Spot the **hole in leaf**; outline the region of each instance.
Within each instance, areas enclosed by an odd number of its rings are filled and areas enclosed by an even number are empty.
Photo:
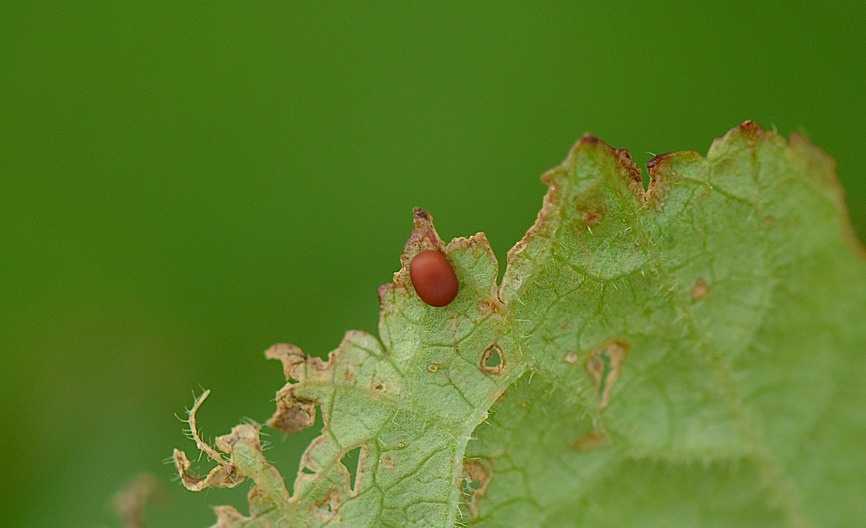
[[[501,366],[501,358],[498,354],[496,355],[491,354],[485,363],[485,367],[489,369],[495,368]]]
[[[571,445],[575,450],[582,451],[593,449],[603,445],[607,442],[608,438],[605,432],[601,430],[591,430],[579,437],[572,440]]]
[[[612,389],[621,372],[623,363],[628,352],[628,346],[624,341],[612,340],[601,345],[592,350],[587,354],[585,367],[589,376],[596,388],[599,404],[602,409],[608,405]]]
[[[464,459],[463,468],[463,478],[461,486],[467,508],[472,518],[477,518],[479,515],[479,507],[478,502],[484,495],[492,477],[492,470],[489,464],[483,459]]]
[[[357,478],[359,472],[360,456],[361,447],[357,447],[346,452],[341,459],[341,464],[348,470],[350,478],[349,487],[350,490],[355,491]]]
[[[698,278],[692,288],[691,295],[692,300],[697,301],[705,299],[708,295],[708,286],[705,280],[701,278]]]
[[[505,359],[501,348],[498,344],[494,344],[486,349],[481,359],[481,367],[483,371],[494,374],[497,374],[501,372],[505,365]]]
[[[481,482],[477,480],[470,480],[470,478],[466,477],[463,480],[463,488],[464,494],[470,497],[481,488]]]
[[[328,517],[332,517],[339,508],[342,503],[342,500],[340,496],[339,490],[332,488],[328,490],[326,495],[320,500],[314,502],[313,506]]]

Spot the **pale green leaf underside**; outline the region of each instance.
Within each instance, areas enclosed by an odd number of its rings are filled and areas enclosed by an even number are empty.
[[[185,454],[174,455],[185,484],[195,490],[253,480],[249,515],[228,507],[218,508],[219,526],[387,527],[776,526],[806,527],[866,525],[866,324],[866,264],[847,223],[831,160],[801,137],[785,139],[747,122],[713,143],[706,158],[690,151],[658,157],[649,164],[651,184],[646,192],[630,156],[587,135],[562,164],[542,177],[550,187],[536,223],[510,252],[502,286],[496,284],[498,266],[483,234],[443,244],[426,213],[417,209],[414,230],[393,283],[382,287],[379,337],[351,331],[326,363],[286,344],[275,346],[268,355],[283,361],[289,382],[278,394],[278,411],[269,424],[289,433],[311,425],[318,407],[326,426],[304,455],[295,484],[287,486],[260,453],[257,426],[241,425],[204,452],[219,464],[203,480],[189,474]],[[444,309],[427,306],[413,293],[407,264],[419,250],[444,249],[460,280],[459,297]],[[355,483],[342,459],[360,447]]]

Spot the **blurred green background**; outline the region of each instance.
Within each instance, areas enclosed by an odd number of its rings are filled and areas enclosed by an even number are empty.
[[[139,472],[153,472],[166,481],[165,500],[148,511],[150,526],[208,526],[213,520],[210,504],[243,504],[244,489],[193,494],[182,490],[166,460],[175,446],[193,450],[178,419],[203,387],[214,390],[199,417],[206,437],[222,434],[244,417],[263,422],[272,413],[274,392],[283,384],[280,365],[266,361],[261,352],[273,342],[291,341],[313,354],[327,354],[349,328],[376,330],[378,285],[390,280],[411,225],[413,205],[431,210],[444,239],[486,231],[500,260],[533,221],[545,190],[537,176],[560,161],[582,132],[591,131],[614,146],[629,148],[639,165],[656,153],[690,148],[704,153],[712,140],[747,118],[786,134],[802,130],[837,159],[854,223],[861,236],[866,232],[866,147],[864,6],[800,8],[749,2],[637,6],[626,3],[354,3],[224,2],[68,3],[35,1],[7,4],[0,15],[0,432],[4,464],[0,518],[4,526],[117,526],[106,504],[114,492]],[[274,433],[270,455],[288,475],[297,469],[299,441]]]

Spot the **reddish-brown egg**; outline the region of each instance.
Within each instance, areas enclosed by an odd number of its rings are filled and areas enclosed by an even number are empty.
[[[451,303],[458,294],[458,280],[452,266],[441,252],[434,250],[426,250],[417,254],[412,260],[409,268],[411,281],[418,296],[426,303],[435,307],[442,307]]]

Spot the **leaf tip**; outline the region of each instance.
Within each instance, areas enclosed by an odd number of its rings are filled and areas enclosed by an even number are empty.
[[[617,168],[617,175],[639,199],[644,192],[640,169],[633,160],[627,148],[615,148],[592,134],[584,134],[572,149],[563,165],[574,166],[576,158],[584,151],[595,150],[608,157],[612,160]],[[549,184],[544,175],[542,180]]]
[[[293,372],[296,367],[304,363],[307,358],[306,354],[298,347],[294,345],[283,343],[279,343],[272,346],[265,351],[265,355],[267,359],[279,360],[283,364],[284,374],[287,381],[297,378]]]
[[[433,216],[429,212],[416,206],[413,210],[414,228],[404,247],[401,257],[402,268],[401,273],[408,268],[409,263],[416,254],[424,250],[434,249],[440,251],[444,251],[444,243],[438,234],[435,228]]]
[[[747,119],[739,124],[734,130],[744,134],[760,135],[765,132],[763,128],[758,125],[751,119]]]
[[[584,133],[579,140],[576,146],[581,145],[590,145],[597,144],[601,143],[606,145],[606,143],[599,138],[593,134],[589,133]]]

